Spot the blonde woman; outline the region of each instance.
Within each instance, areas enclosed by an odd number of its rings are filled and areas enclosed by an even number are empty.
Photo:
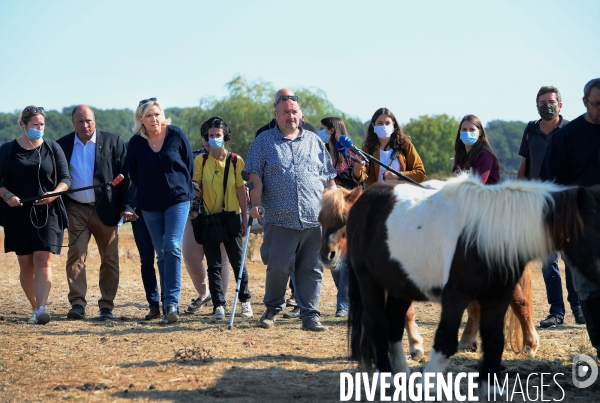
[[[186,135],[180,128],[170,125],[170,119],[166,119],[163,108],[155,98],[141,100],[135,113],[135,125],[133,130],[136,135],[129,141],[127,157],[131,180],[137,187],[137,205],[141,209],[148,228],[157,257],[161,288],[164,298],[163,306],[165,314],[162,320],[163,324],[179,321],[179,302],[181,287],[181,251],[183,234],[189,212],[190,202],[194,197],[192,182],[193,170],[193,159],[191,147]]]

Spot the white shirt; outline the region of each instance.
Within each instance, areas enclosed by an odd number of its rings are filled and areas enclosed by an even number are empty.
[[[382,163],[389,166],[393,169],[397,171],[400,171],[400,166],[399,162],[397,158],[394,159],[390,165],[390,158],[393,151],[393,149],[390,149],[386,151],[380,149],[380,158],[379,158]],[[387,169],[380,165],[378,181],[383,181],[383,175],[386,170]]]
[[[85,144],[81,141],[76,132],[75,135],[73,151],[70,162],[69,169],[72,181],[71,189],[74,189],[93,185],[93,180],[95,160],[96,140],[96,130],[90,140]],[[95,202],[95,198],[94,189],[88,189],[88,190],[72,193],[67,196],[82,203],[88,203]]]

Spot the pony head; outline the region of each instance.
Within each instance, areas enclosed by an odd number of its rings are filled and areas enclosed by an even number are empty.
[[[346,222],[350,208],[362,193],[362,187],[358,187],[351,191],[340,187],[325,192],[321,201],[321,209],[318,220],[322,228],[322,236],[320,252],[320,258],[325,268],[331,269],[337,267],[346,251],[347,246],[346,237]]]

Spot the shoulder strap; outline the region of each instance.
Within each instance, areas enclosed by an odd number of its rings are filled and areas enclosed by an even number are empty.
[[[225,168],[224,172],[223,191],[222,212],[225,208],[225,198],[226,194],[229,169],[230,164],[232,157],[232,153],[228,153],[226,160]]]

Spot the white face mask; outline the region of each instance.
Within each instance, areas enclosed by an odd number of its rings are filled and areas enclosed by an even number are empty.
[[[389,125],[385,126],[374,126],[374,131],[376,135],[380,138],[389,138],[393,132],[394,130],[394,126],[392,125]]]

